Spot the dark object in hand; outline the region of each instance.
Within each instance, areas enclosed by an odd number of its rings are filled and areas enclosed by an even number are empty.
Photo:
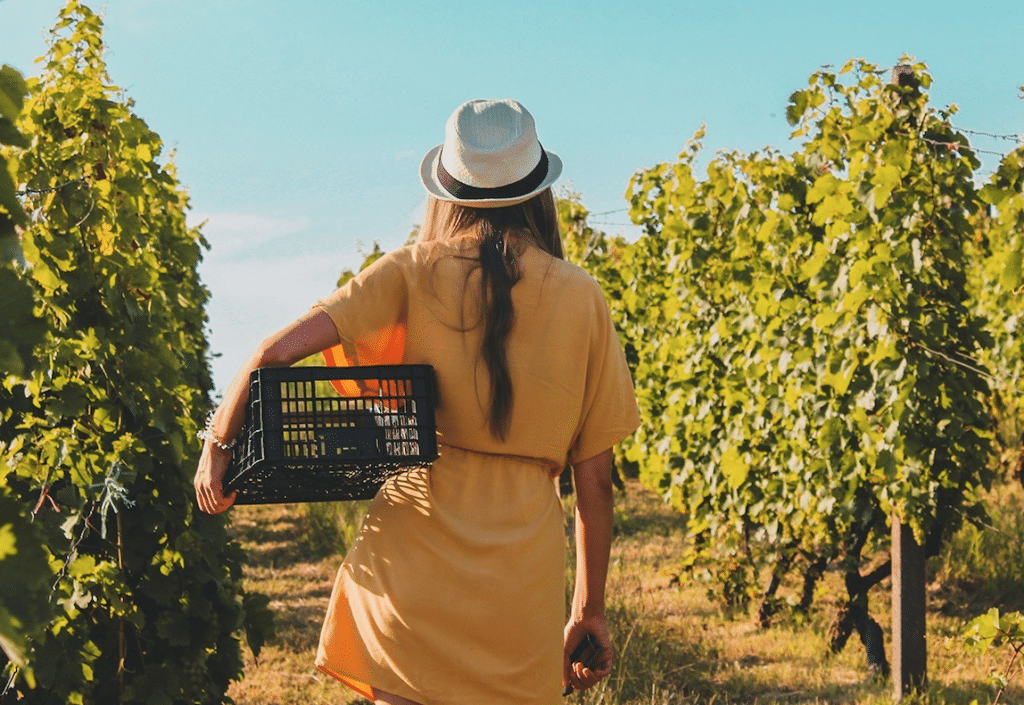
[[[570,659],[572,663],[581,663],[586,667],[592,670],[596,668],[602,653],[603,649],[598,643],[592,634],[587,633],[584,638],[580,641],[572,653]],[[566,685],[563,691],[563,696],[567,696],[573,692],[572,685]]]

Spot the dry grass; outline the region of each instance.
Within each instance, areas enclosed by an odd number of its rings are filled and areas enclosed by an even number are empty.
[[[321,673],[313,666],[321,623],[342,556],[336,553],[324,556],[325,551],[311,549],[307,537],[310,523],[308,512],[296,505],[237,506],[234,510],[232,533],[247,551],[249,562],[245,569],[245,586],[247,590],[260,592],[271,597],[270,607],[275,613],[276,633],[264,647],[257,662],[248,652],[244,679],[232,684],[228,695],[241,705],[328,705],[361,701],[333,679]]]
[[[762,631],[745,615],[730,620],[707,596],[706,587],[680,575],[678,557],[685,538],[682,517],[633,482],[618,499],[615,541],[609,578],[609,620],[617,642],[617,668],[611,678],[574,700],[592,705],[696,703],[767,705],[820,703],[880,705],[891,703],[891,684],[875,682],[867,673],[863,648],[854,635],[841,654],[829,655],[824,633],[842,593],[840,575],[828,574],[819,588],[813,612],[802,626],[777,625]],[[243,681],[234,684],[229,694],[241,705],[275,705],[366,702],[312,667],[320,623],[341,556],[314,546],[308,537],[311,524],[322,524],[324,518],[294,505],[238,508],[234,509],[234,534],[250,553],[246,588],[270,595],[279,628],[256,664],[250,656]],[[929,623],[929,690],[923,697],[903,700],[914,703],[991,703],[995,691],[985,681],[990,668],[1004,665],[1002,655],[980,656],[964,654],[959,636],[967,619],[987,609],[965,585],[951,584],[948,573],[935,572],[946,580],[931,586]],[[870,594],[872,616],[889,632],[889,583],[885,581]],[[1003,695],[1002,703],[1024,703],[1024,690],[1019,686]]]

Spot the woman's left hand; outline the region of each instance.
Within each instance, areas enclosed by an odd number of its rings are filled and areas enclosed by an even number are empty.
[[[570,686],[575,691],[580,692],[593,686],[611,673],[613,660],[613,651],[607,626],[604,617],[593,616],[570,620],[565,629],[564,636],[563,675],[563,686]],[[587,634],[592,634],[601,650],[589,665],[571,661],[571,654]]]
[[[225,497],[223,491],[223,479],[231,459],[231,451],[222,449],[207,441],[204,446],[193,483],[196,491],[197,501],[201,510],[209,514],[217,514],[225,511],[233,505],[237,492]]]

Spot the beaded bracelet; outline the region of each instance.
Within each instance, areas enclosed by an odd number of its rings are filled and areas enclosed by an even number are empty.
[[[222,442],[213,432],[212,427],[213,414],[211,413],[208,417],[205,428],[197,432],[197,438],[204,441],[209,440],[216,446],[222,450],[230,450],[234,448],[237,442],[237,437],[229,443]]]

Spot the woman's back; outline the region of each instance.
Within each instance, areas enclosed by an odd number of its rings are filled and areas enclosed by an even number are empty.
[[[630,431],[602,422],[619,417],[621,408],[633,405],[633,391],[627,375],[619,384],[597,384],[605,369],[621,370],[621,352],[598,284],[581,269],[527,244],[519,255],[520,280],[511,288],[516,319],[507,344],[508,362],[514,392],[510,430],[504,442],[493,435],[488,424],[489,374],[481,355],[482,324],[477,243],[472,237],[410,246],[385,256],[358,278],[349,292],[340,291],[320,304],[333,317],[344,340],[346,328],[359,332],[348,341],[350,360],[361,365],[396,362],[432,364],[438,377],[439,398],[436,416],[441,444],[480,452],[538,458],[557,470],[569,459],[585,459],[608,447],[607,437]],[[401,359],[384,359],[398,353],[395,342],[405,342]],[[600,429],[598,437],[589,436],[583,422],[589,419],[588,427]]]

